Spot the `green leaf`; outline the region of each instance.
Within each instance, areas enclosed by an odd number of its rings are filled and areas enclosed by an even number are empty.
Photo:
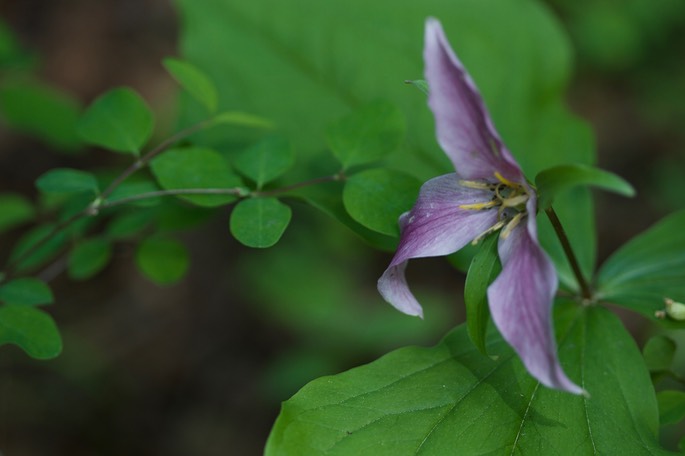
[[[371,454],[375,455],[430,454],[440,455],[465,454],[634,454],[637,447],[641,454],[659,455],[671,454],[658,447],[658,411],[654,391],[637,347],[619,320],[607,310],[596,307],[583,309],[565,303],[557,313],[557,328],[562,328],[560,356],[566,372],[592,394],[590,399],[545,388],[532,379],[507,344],[495,333],[488,340],[488,352],[499,355],[496,361],[481,355],[468,339],[467,331],[461,326],[433,348],[406,347],[391,353],[372,363],[335,376],[326,377],[313,381],[285,403],[268,440],[265,452],[267,456],[296,454],[319,455]]]
[[[47,143],[57,148],[68,151],[76,150],[80,145],[80,141],[76,133],[76,125],[81,109],[77,101],[68,94],[37,82],[5,82],[0,87],[0,114],[11,127],[19,131],[36,136]]]
[[[205,106],[210,113],[216,112],[217,107],[217,91],[215,86],[209,77],[198,68],[188,62],[171,58],[166,58],[163,62],[166,69],[179,84],[194,98]]]
[[[464,295],[467,319],[467,331],[470,338],[482,354],[487,355],[486,342],[486,334],[489,317],[489,312],[487,294],[487,288],[495,279],[499,275],[501,268],[498,251],[499,232],[491,234],[484,238],[479,249],[473,258],[466,277]]]
[[[129,88],[123,87],[111,90],[98,98],[89,106],[78,122],[78,133],[83,141],[109,149],[113,151],[133,154],[138,156],[142,148],[150,137],[153,127],[153,115],[145,102],[136,92]]]
[[[70,278],[77,280],[83,280],[91,278],[99,272],[109,263],[112,253],[112,247],[109,241],[103,238],[93,238],[79,243],[69,254],[68,263],[68,273]]]
[[[148,228],[151,224],[155,214],[145,210],[131,212],[125,212],[117,215],[108,223],[105,232],[107,237],[114,240],[131,239]]]
[[[43,242],[54,230],[54,225],[50,224],[39,226],[29,231],[22,236],[16,244],[10,255],[10,261],[13,262],[23,258],[17,265],[18,272],[23,272],[41,264],[50,259],[55,257],[66,242],[66,235],[63,231],[51,237],[47,241]],[[29,256],[24,258],[24,254]]]
[[[46,313],[31,306],[5,305],[0,307],[0,344],[14,344],[20,347],[30,356],[37,359],[50,359],[60,355],[62,348],[61,338],[53,319]]]
[[[569,164],[549,168],[537,174],[535,180],[539,197],[538,206],[541,211],[551,206],[557,195],[574,187],[585,186],[592,186],[630,197],[635,195],[635,190],[627,181],[613,173],[590,166],[578,164]]]
[[[648,340],[643,348],[643,356],[648,369],[653,372],[664,371],[670,370],[672,365],[676,349],[676,343],[670,338],[666,336],[660,335],[651,338]]]
[[[654,317],[655,312],[664,309],[664,298],[669,298],[682,303],[685,299],[685,290],[683,286],[685,275],[685,211],[679,211],[666,217],[630,241],[609,257],[599,269],[597,277],[597,298],[630,308],[650,317]]]
[[[364,226],[370,229],[386,235],[395,236],[399,235],[398,219],[401,214],[411,209],[417,197],[421,184],[417,179],[404,173],[387,169],[380,168],[367,170],[351,176],[345,184],[343,192],[343,201],[345,208],[351,217]]]
[[[265,129],[273,128],[273,123],[265,118],[243,112],[233,111],[224,112],[217,115],[212,118],[212,125],[229,125]]]
[[[93,175],[87,172],[79,170],[67,168],[57,168],[46,172],[37,179],[36,184],[37,188],[46,193],[67,193],[90,192],[97,194],[99,193],[99,188],[97,180]]]
[[[170,149],[151,161],[151,169],[161,187],[166,190],[189,189],[215,189],[226,192],[222,194],[204,195],[184,195],[178,197],[197,205],[209,207],[223,205],[235,201],[239,186],[242,184],[239,178],[232,172],[226,159],[212,148],[188,147]]]
[[[9,193],[0,193],[0,217],[0,232],[6,231],[33,219],[35,212],[33,205],[29,200],[19,194]]]
[[[379,100],[366,105],[331,125],[327,130],[327,136],[328,145],[345,170],[351,166],[369,163],[379,160],[397,148],[404,138],[405,130],[405,120],[400,110],[388,101]]]
[[[291,209],[276,198],[250,198],[242,201],[236,205],[231,214],[230,221],[230,231],[235,238],[246,246],[258,248],[269,248],[278,242],[291,220]]]
[[[660,422],[661,425],[675,424],[681,422],[685,417],[685,392],[679,391],[668,390],[666,391],[657,392],[657,399],[659,408]]]
[[[189,255],[184,245],[172,238],[152,237],[141,242],[136,252],[136,263],[143,274],[152,281],[160,285],[168,285],[178,281],[185,275],[189,265]]]
[[[420,90],[423,94],[428,95],[429,93],[429,88],[427,82],[424,80],[406,80],[405,83],[413,85],[415,87]]]
[[[124,199],[134,197],[148,193],[159,191],[159,187],[152,180],[140,180],[138,181],[127,181],[118,186],[110,195],[107,199],[108,204]],[[129,202],[128,204],[140,207],[147,207],[156,206],[160,201],[160,197],[150,197]]]
[[[277,178],[287,171],[294,164],[294,158],[292,148],[287,139],[281,137],[273,136],[264,139],[251,147],[240,152],[236,157],[234,161],[234,165],[238,171],[255,182],[259,190],[263,185]]]
[[[45,282],[34,278],[18,278],[0,286],[0,300],[6,304],[34,306],[53,303],[53,296],[51,290]]]

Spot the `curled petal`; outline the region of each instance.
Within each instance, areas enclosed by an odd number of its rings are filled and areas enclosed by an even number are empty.
[[[491,179],[496,171],[513,182],[525,182],[520,168],[499,137],[481,96],[475,84],[450,46],[439,22],[430,17],[426,22],[424,55],[425,65],[425,75],[429,88],[429,105],[435,117],[437,137],[441,146],[453,163],[460,175],[467,179]]]
[[[460,186],[460,177],[454,173],[433,178],[422,186],[417,202],[410,212],[403,215],[400,220],[402,232],[398,249],[388,268],[378,282],[378,288],[384,299],[401,311],[410,315],[422,316],[421,307],[407,287],[404,271],[408,260],[414,258],[448,255],[458,250],[496,223],[497,217],[497,210],[472,210],[460,208],[461,205],[481,203],[489,200],[492,194],[488,191]]]
[[[576,394],[582,394],[584,390],[570,381],[563,371],[558,361],[551,319],[551,307],[557,288],[557,276],[552,262],[538,244],[534,217],[529,216],[529,222],[514,229],[506,239],[499,238],[499,252],[503,268],[501,273],[488,289],[488,297],[492,318],[505,340],[515,349],[529,372],[544,385]]]

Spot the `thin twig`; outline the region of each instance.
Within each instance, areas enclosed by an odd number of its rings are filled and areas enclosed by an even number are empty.
[[[557,235],[574,274],[580,287],[583,299],[592,300],[593,296],[592,291],[589,285],[583,275],[576,257],[566,233],[554,209],[551,206],[545,211]]]
[[[316,178],[276,189],[264,191],[254,191],[249,195],[256,197],[272,196],[282,194],[301,188],[321,183],[331,182],[343,180],[345,179],[345,175],[341,172],[337,174]]]
[[[249,191],[246,191],[246,189],[237,187],[238,188],[228,188],[224,189],[220,188],[204,188],[182,189],[173,189],[148,192],[119,199],[112,201],[106,201],[101,204],[100,208],[109,208],[118,206],[137,201],[158,197],[186,195],[232,195],[240,197],[244,197],[250,195]]]

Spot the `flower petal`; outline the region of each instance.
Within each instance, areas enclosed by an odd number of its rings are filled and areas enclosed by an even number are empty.
[[[458,250],[496,223],[497,217],[497,210],[475,210],[461,209],[459,205],[488,202],[492,195],[489,191],[464,187],[460,185],[460,177],[455,173],[432,178],[422,186],[417,202],[412,210],[400,217],[400,222],[402,233],[399,246],[390,265],[378,282],[378,289],[385,300],[401,311],[410,315],[422,316],[421,307],[408,288],[404,272],[408,260],[412,258],[438,256],[450,254]]]
[[[439,21],[431,17],[426,22],[424,55],[425,67],[425,75],[429,88],[428,103],[434,114],[438,141],[441,146],[453,163],[458,173],[466,179],[492,179],[495,172],[514,182],[525,182],[520,168],[499,137],[476,85],[450,46]]]
[[[499,253],[503,268],[501,273],[488,289],[488,297],[492,318],[504,338],[517,352],[530,374],[546,386],[581,395],[585,391],[570,381],[563,371],[558,361],[551,319],[551,307],[558,283],[556,273],[552,262],[538,244],[534,217],[530,216],[528,223],[515,228],[506,239],[499,238]],[[530,204],[534,210],[528,214],[534,214],[535,200]]]

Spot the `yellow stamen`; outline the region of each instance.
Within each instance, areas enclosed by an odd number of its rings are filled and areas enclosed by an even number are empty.
[[[515,227],[519,224],[525,214],[526,213],[517,213],[508,223],[501,233],[500,236],[502,239],[506,239],[511,233]]]
[[[477,245],[480,241],[481,240],[490,233],[498,230],[504,226],[506,222],[502,221],[498,221],[498,222],[480,234],[475,238],[473,240],[471,243],[473,245]]]
[[[499,201],[487,201],[489,202],[477,203],[460,205],[459,208],[469,210],[480,210],[489,208],[497,206],[499,203]]]
[[[494,174],[497,179],[504,184],[510,187],[516,188],[521,186],[509,180],[502,176],[499,172],[495,172]]]
[[[475,189],[481,189],[486,190],[490,189],[492,184],[491,184],[484,182],[473,181],[465,180],[459,180],[459,185],[463,187]]]
[[[523,194],[525,195],[521,195],[515,196],[510,198],[502,199],[502,203],[503,207],[515,207],[528,201],[529,197],[527,194]]]

